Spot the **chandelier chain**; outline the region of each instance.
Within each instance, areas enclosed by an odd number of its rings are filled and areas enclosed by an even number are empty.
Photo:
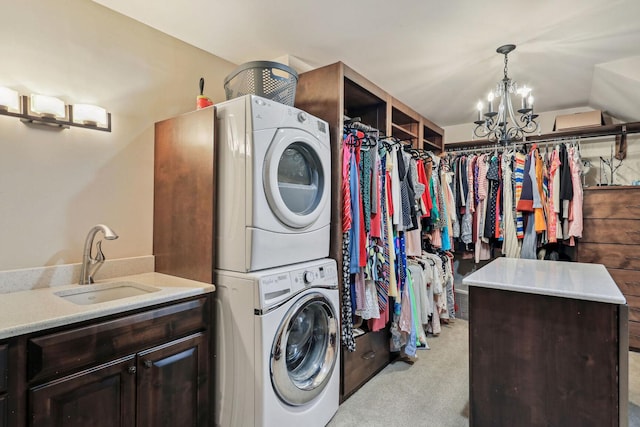
[[[506,53],[504,56],[504,79],[507,80],[508,78],[508,56]]]

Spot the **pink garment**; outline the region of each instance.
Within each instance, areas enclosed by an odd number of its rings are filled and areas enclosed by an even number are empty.
[[[480,201],[486,199],[488,195],[488,183],[487,174],[489,167],[488,156],[483,154],[478,157],[477,163],[478,167],[478,197]]]
[[[409,333],[411,332],[413,316],[412,318],[412,311],[408,282],[404,288],[402,293],[401,304],[401,310],[399,319],[398,323],[399,329],[403,332]]]
[[[381,220],[382,216],[381,191],[381,183],[379,167],[380,167],[380,162],[379,157],[376,157],[376,161],[373,168],[371,191],[375,192],[377,204],[376,212],[371,214],[370,231],[370,237],[375,238],[381,238]]]
[[[343,149],[342,168],[342,193],[343,197],[342,218],[342,232],[345,233],[351,229],[351,205],[350,182],[349,176],[350,166],[350,160],[352,152],[350,148],[343,143],[342,151]],[[350,134],[347,138],[352,137]]]
[[[553,150],[550,166],[548,185],[549,192],[548,203],[549,207],[548,230],[547,236],[550,243],[554,243],[557,242],[557,229],[558,219],[557,208],[554,204],[554,196],[556,191],[559,191],[559,188],[555,188],[554,183],[554,179],[557,173],[559,173],[559,168],[561,164],[558,150]]]
[[[421,232],[420,221],[417,229],[405,232],[406,248],[406,256],[414,256],[418,257],[422,255],[421,238]]]
[[[369,328],[372,332],[376,332],[385,328],[389,320],[389,305],[388,303],[384,311],[380,312],[380,318],[372,318],[368,320],[368,324]]]
[[[487,172],[489,167],[488,161],[488,156],[483,154],[479,156],[477,161],[478,169],[478,196],[480,201],[475,213],[476,219],[474,223],[476,226],[476,231],[473,235],[478,237],[475,243],[475,262],[478,263],[482,260],[487,260],[491,258],[491,252],[489,243],[481,238],[484,227],[484,222],[486,215],[487,206],[488,186]]]
[[[573,190],[573,197],[570,203],[569,228],[569,237],[582,237],[583,225],[583,191],[581,179],[581,171],[582,171],[580,155],[575,147],[571,147],[569,151],[569,161]]]

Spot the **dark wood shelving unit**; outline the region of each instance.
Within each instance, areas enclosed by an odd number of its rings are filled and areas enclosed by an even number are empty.
[[[381,135],[389,135],[405,140],[411,140],[413,147],[429,149],[438,153],[442,152],[443,129],[428,120],[343,63],[339,62],[300,74],[296,94],[295,106],[328,122],[331,136],[332,185],[331,198],[332,207],[331,226],[330,257],[337,261],[338,271],[342,271],[342,195],[340,190],[342,186],[342,135],[345,116],[352,118],[358,117],[359,121],[380,131]],[[387,328],[377,332],[368,332],[356,338],[356,352],[349,352],[343,348],[341,359],[340,400],[344,401],[390,362],[392,357],[389,348],[389,330]],[[339,275],[339,287],[343,290],[342,275]]]

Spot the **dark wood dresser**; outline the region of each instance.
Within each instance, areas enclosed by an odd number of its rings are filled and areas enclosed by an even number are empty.
[[[583,236],[578,245],[577,262],[604,264],[626,299],[629,309],[629,347],[636,351],[640,351],[640,187],[615,186],[613,187],[597,187],[585,189],[583,210],[584,224]]]

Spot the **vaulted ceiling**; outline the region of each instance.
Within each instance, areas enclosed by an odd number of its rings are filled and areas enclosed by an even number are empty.
[[[197,47],[237,64],[254,60],[267,60],[290,55],[314,67],[342,61],[423,115],[444,127],[473,121],[475,104],[492,89],[503,74],[503,57],[494,51],[499,46],[510,42],[518,46],[509,56],[509,77],[532,88],[537,111],[546,111],[585,106],[602,109],[623,120],[640,121],[640,0],[540,0],[535,2],[516,0],[497,0],[481,2],[470,0],[445,1],[427,0],[328,0],[307,2],[292,0],[193,0],[186,2],[171,0],[93,0],[99,3]]]

